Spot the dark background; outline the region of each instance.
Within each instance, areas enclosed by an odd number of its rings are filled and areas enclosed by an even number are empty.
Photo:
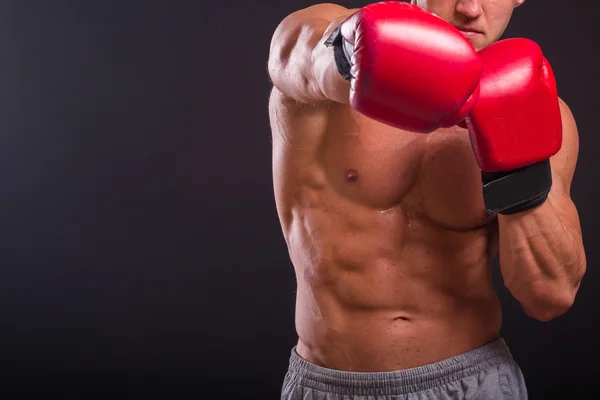
[[[267,111],[269,84],[266,68],[270,35],[286,14],[314,3],[299,1],[125,1],[3,0],[0,6],[0,285],[0,393],[3,398],[50,395],[66,398],[161,396],[167,398],[278,398],[290,350],[296,339],[293,322],[295,280],[276,215],[271,184],[271,147]],[[589,398],[598,393],[600,347],[595,326],[599,321],[597,293],[600,286],[598,232],[599,173],[596,130],[599,56],[597,36],[600,6],[597,1],[529,0],[516,13],[505,37],[522,36],[538,41],[554,68],[561,97],[571,106],[580,129],[581,151],[572,193],[581,215],[589,267],[574,308],[568,314],[547,324],[527,318],[498,282],[505,313],[504,334],[529,383],[531,398]],[[351,8],[364,2],[344,2]]]

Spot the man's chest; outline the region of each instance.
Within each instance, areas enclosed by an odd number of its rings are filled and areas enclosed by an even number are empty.
[[[467,131],[459,128],[445,129],[429,134],[417,134],[395,130],[377,123],[358,125],[359,129],[330,131],[324,143],[324,164],[334,188],[341,194],[366,205],[382,209],[387,209],[401,204],[408,209],[441,225],[456,229],[469,229],[486,223],[489,219],[484,209],[480,173],[472,148]]]

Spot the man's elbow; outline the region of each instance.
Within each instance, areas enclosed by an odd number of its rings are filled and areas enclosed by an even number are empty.
[[[548,305],[533,307],[531,308],[523,307],[527,315],[539,321],[544,322],[548,322],[564,314],[571,308],[572,304],[562,303],[564,304],[557,304],[549,306]]]
[[[570,288],[563,288],[557,289],[548,285],[543,287],[533,288],[527,301],[521,302],[523,308],[527,315],[535,319],[543,322],[547,322],[565,314],[573,305],[575,300],[576,289]]]

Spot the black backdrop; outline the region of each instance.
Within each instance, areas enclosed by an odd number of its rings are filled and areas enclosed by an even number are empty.
[[[0,4],[0,293],[0,391],[4,399],[55,394],[62,398],[122,397],[135,398],[154,394],[167,398],[236,398],[277,399],[295,336],[293,321],[295,280],[278,223],[272,193],[267,97],[270,89],[266,66],[270,37],[278,22],[289,12],[315,3],[299,1],[149,1],[5,0]],[[600,144],[596,132],[599,55],[597,38],[600,4],[593,0],[529,0],[517,11],[504,37],[523,36],[538,41],[554,68],[561,96],[570,104],[580,129],[581,152],[572,192],[581,214],[589,268],[575,306],[568,314],[547,324],[528,319],[497,281],[504,306],[504,334],[527,377],[532,398],[590,398],[598,389],[600,349],[595,327],[600,319],[596,294],[600,286],[598,232],[599,173],[595,145]],[[362,6],[362,2],[345,2],[348,7]]]

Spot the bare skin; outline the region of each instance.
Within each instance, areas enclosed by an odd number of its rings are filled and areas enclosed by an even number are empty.
[[[352,11],[333,5],[323,5],[302,14],[305,23],[293,40],[277,48],[282,32],[275,32],[269,68],[274,85],[269,105],[273,142],[273,168],[274,190],[278,213],[297,279],[296,327],[299,338],[297,350],[300,356],[312,363],[334,369],[359,372],[392,371],[433,363],[468,351],[498,338],[501,325],[501,308],[491,281],[491,262],[501,246],[508,255],[513,246],[522,246],[530,230],[540,229],[527,219],[513,220],[487,215],[483,205],[480,171],[473,154],[467,130],[457,127],[443,129],[427,135],[398,130],[372,120],[354,111],[347,102],[348,86],[336,73],[324,46],[319,45],[333,28]],[[569,143],[556,157],[556,179],[561,182],[551,195],[564,212],[555,216],[580,234],[577,217],[567,194],[576,156],[576,131],[573,123],[564,142]],[[519,229],[518,244],[498,246],[500,232],[513,229]],[[580,276],[567,274],[557,287],[565,293],[578,287]],[[504,262],[503,275],[510,274],[515,287],[526,291],[528,280],[515,277],[514,270]],[[300,68],[290,69],[285,65],[304,65],[302,56],[307,50],[311,53],[308,73]],[[495,41],[505,27],[499,26],[487,39]],[[563,113],[569,124],[573,117],[563,102]],[[528,304],[541,304],[524,296],[518,300]],[[553,206],[549,199],[537,214]],[[519,265],[520,259],[513,257],[510,265]],[[566,250],[560,256],[576,257]],[[559,246],[547,240],[542,245]]]

